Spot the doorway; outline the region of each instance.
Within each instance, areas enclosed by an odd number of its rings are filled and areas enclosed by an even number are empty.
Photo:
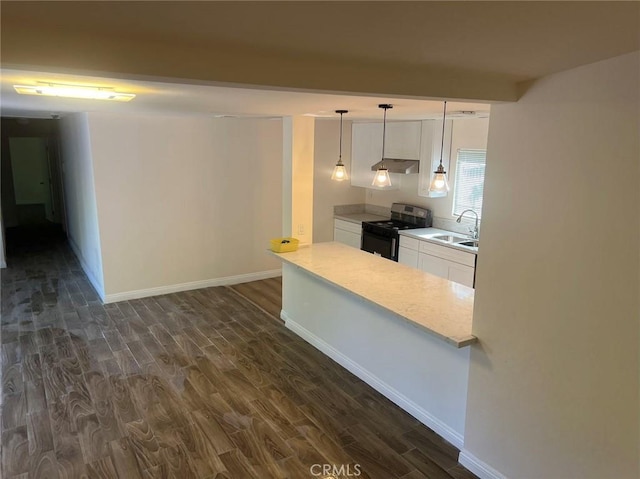
[[[14,198],[17,216],[17,224],[21,226],[51,223],[55,222],[55,211],[53,203],[51,171],[48,150],[47,139],[40,137],[9,137],[10,157],[13,183],[14,187]]]
[[[64,203],[60,163],[60,156],[58,152],[58,126],[56,120],[2,118],[2,153],[1,164],[2,230],[7,261],[10,261],[12,254],[41,244],[46,247],[47,243],[58,242],[65,239]]]

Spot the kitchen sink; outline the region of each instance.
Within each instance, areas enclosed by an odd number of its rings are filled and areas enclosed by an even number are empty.
[[[475,240],[467,240],[469,241],[464,241],[456,243],[462,246],[466,246],[471,247],[478,248],[479,244],[479,241]]]
[[[439,235],[431,237],[431,239],[445,242],[450,243],[458,243],[469,240],[468,239],[468,238],[463,237],[454,235]]]
[[[436,235],[429,238],[429,239],[434,240],[452,245],[459,246],[474,248],[478,248],[479,241],[471,239],[468,237],[451,234],[452,235]]]

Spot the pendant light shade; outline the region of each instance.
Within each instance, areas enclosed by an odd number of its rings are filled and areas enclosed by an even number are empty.
[[[346,167],[342,164],[336,164],[333,171],[331,178],[332,180],[339,181],[343,181],[348,179],[348,175],[346,169]]]
[[[441,193],[448,193],[450,189],[448,183],[446,173],[443,166],[440,164],[434,173],[429,189],[430,192]]]
[[[334,168],[331,178],[331,180],[338,181],[343,181],[348,179],[348,176],[346,168],[342,161],[342,146],[343,124],[343,114],[349,112],[346,110],[336,110],[335,112],[340,114],[340,131],[339,154],[339,159]]]
[[[382,153],[382,157],[380,166],[376,172],[371,186],[383,187],[387,187],[391,186],[391,181],[388,169],[384,166],[385,150],[386,122],[386,116],[387,110],[394,107],[390,104],[381,104],[378,106],[384,110],[383,123]]]
[[[391,181],[388,170],[387,168],[381,168],[376,171],[374,179],[371,186],[386,187],[391,186]]]
[[[444,141],[445,133],[446,107],[446,101],[444,101],[443,122],[441,145],[440,160],[439,165],[433,175],[429,188],[429,192],[442,194],[446,195],[450,189],[447,179],[447,175],[442,162],[443,158]]]

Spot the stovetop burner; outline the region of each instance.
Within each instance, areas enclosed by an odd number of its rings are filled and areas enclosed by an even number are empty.
[[[399,221],[386,221],[378,221],[366,222],[375,226],[382,228],[397,230],[402,230],[420,228],[421,226],[403,222]]]
[[[364,222],[362,227],[364,232],[378,235],[382,237],[391,238],[397,238],[399,231],[421,228],[430,227],[432,223],[431,211],[427,209],[415,206],[395,203],[391,207],[391,219],[387,220]]]

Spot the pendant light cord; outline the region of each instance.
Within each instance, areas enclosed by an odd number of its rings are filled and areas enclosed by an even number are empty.
[[[385,147],[386,131],[386,116],[388,107],[386,106],[384,107],[383,124],[383,137],[382,150],[381,167],[384,168]]]
[[[445,100],[444,102],[443,123],[442,131],[441,146],[440,164],[442,167],[443,150],[444,146],[445,128],[446,110],[446,106],[447,102]]]
[[[341,158],[342,154],[342,146],[343,126],[343,114],[341,111],[340,116],[340,136],[339,155],[339,163],[341,163],[342,162]]]

